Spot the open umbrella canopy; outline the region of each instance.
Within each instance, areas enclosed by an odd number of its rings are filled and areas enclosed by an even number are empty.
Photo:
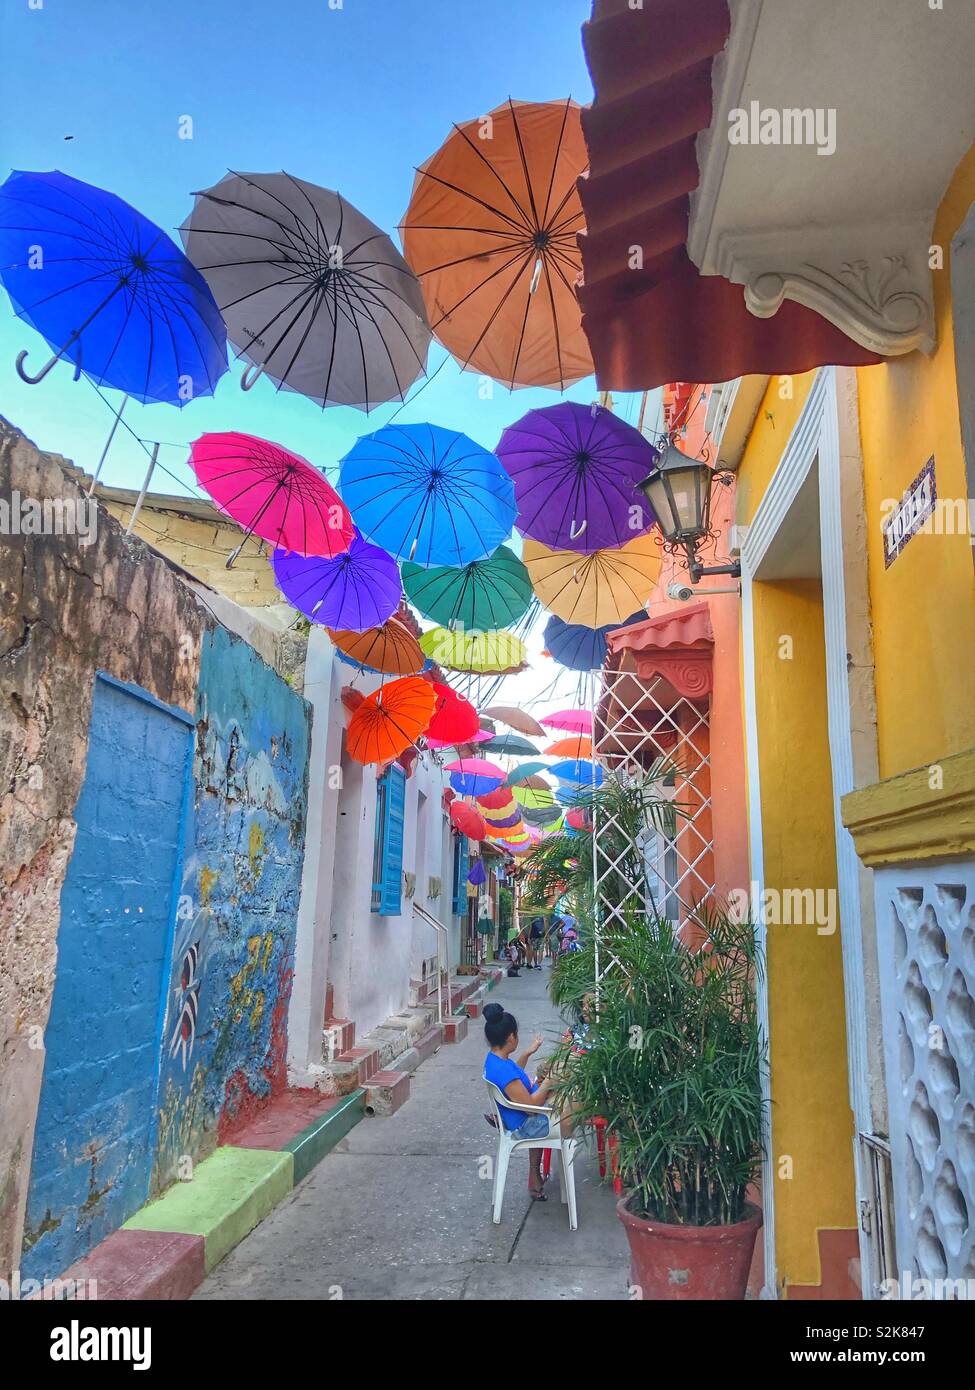
[[[512,673],[524,669],[526,662],[526,648],[524,642],[512,633],[507,631],[466,632],[437,627],[423,634],[419,639],[422,650],[432,660],[445,669],[477,674],[494,673]]]
[[[640,432],[609,410],[576,402],[564,402],[531,411],[503,432],[496,453],[514,482],[518,511],[516,526],[521,533],[554,548],[586,553],[624,545],[654,525],[655,517],[636,487],[656,465],[659,454]]]
[[[379,403],[404,398],[407,388],[424,370],[431,335],[417,279],[385,233],[337,193],[282,173],[230,173],[214,186],[197,194],[194,209],[180,230],[188,255],[205,277],[225,317],[232,345],[259,370],[244,373],[247,387],[263,372],[280,388],[297,391],[320,404],[347,405],[368,411]]]
[[[584,672],[601,670],[608,654],[608,634],[620,627],[643,621],[648,617],[645,609],[641,608],[622,622],[612,622],[600,628],[593,628],[580,624],[570,624],[555,616],[550,617],[544,629],[543,640],[544,646],[554,660],[568,669]]]
[[[547,727],[572,733],[592,735],[593,730],[592,715],[590,711],[579,709],[567,709],[544,717],[540,722]]]
[[[56,354],[37,374],[29,374],[24,366],[26,351],[17,356],[17,369],[24,380],[34,385],[61,359],[74,363],[76,380],[82,371],[97,385],[120,390],[143,403],[162,402],[182,407],[196,396],[211,395],[227,367],[226,331],[221,314],[202,275],[165,232],[116,195],[57,171],[35,173],[14,170],[0,188],[0,277],[18,316],[38,330]]]
[[[460,567],[446,566],[425,567],[407,562],[402,567],[404,589],[411,602],[423,616],[444,626],[460,625],[468,629],[498,629],[515,622],[525,614],[533,598],[531,580],[521,560],[507,546],[501,546],[488,557]]]
[[[346,746],[350,757],[364,764],[385,762],[399,756],[423,734],[432,716],[436,694],[430,681],[418,677],[407,677],[389,683],[365,698],[352,715],[346,735]]]
[[[510,790],[502,784],[501,787],[477,795],[477,806],[485,813],[500,812],[503,816],[514,804],[514,798]]]
[[[421,566],[463,566],[489,556],[510,536],[515,513],[513,484],[494,455],[461,433],[429,424],[395,424],[359,438],[340,463],[340,491],[363,535],[403,561],[414,561]]]
[[[330,639],[337,648],[356,663],[378,673],[405,676],[414,674],[424,669],[425,657],[412,633],[394,617],[390,617],[384,624],[363,631],[327,629]]]
[[[514,798],[523,807],[536,808],[553,805],[554,795],[551,787],[547,784],[542,788],[534,787],[525,782],[512,788]]]
[[[306,556],[333,557],[348,550],[356,534],[348,509],[321,473],[300,456],[272,442],[237,432],[203,434],[191,446],[190,461],[197,478],[220,509],[244,529],[246,535],[255,534],[277,547]]]
[[[579,786],[601,786],[603,781],[602,769],[598,764],[594,765],[591,761],[577,760],[570,760],[553,765],[550,769],[551,774],[561,782],[567,782]]]
[[[456,801],[451,804],[449,814],[452,826],[470,839],[479,841],[486,837],[487,829],[484,819],[476,809],[468,803],[463,801]]]
[[[556,827],[562,819],[563,813],[562,808],[554,804],[537,807],[523,807],[523,818],[528,824],[552,830]]]
[[[418,171],[411,200],[400,229],[406,259],[419,276],[433,332],[462,365],[510,385],[564,387],[592,372],[592,361],[574,288],[582,266],[576,235],[585,225],[576,181],[589,165],[579,106],[573,102],[528,103],[510,101],[487,115],[457,126],[444,144]]]
[[[474,741],[479,734],[478,715],[473,705],[447,685],[434,681],[433,686],[436,697],[435,710],[427,731],[427,741],[429,745],[431,737],[443,746],[460,742]]]
[[[500,705],[493,705],[483,711],[483,714],[508,725],[519,732],[531,736],[544,737],[544,731],[536,719],[525,711],[517,707]]]
[[[491,739],[492,735],[483,730],[461,741],[439,739],[435,736],[427,737],[428,746],[434,749],[440,749],[448,747],[456,747],[460,757],[476,756],[475,749]]]
[[[519,735],[512,733],[496,736],[484,745],[484,751],[507,756],[516,756],[535,753],[539,751],[536,745]]]
[[[558,740],[546,747],[543,751],[546,757],[557,757],[573,759],[591,758],[593,752],[592,739],[586,736],[578,736]]]
[[[622,624],[627,616],[645,605],[656,583],[661,568],[661,552],[651,535],[635,538],[619,549],[602,549],[585,556],[568,549],[552,549],[535,540],[525,540],[523,554],[536,594],[547,608],[567,623],[597,628]]]
[[[402,594],[398,565],[387,553],[355,536],[347,551],[335,557],[303,556],[276,548],[272,561],[276,583],[287,601],[311,620],[331,627],[361,632],[367,628],[380,626],[398,610]]]
[[[527,761],[516,765],[508,774],[503,785],[511,787],[523,782],[530,782],[534,780],[544,781],[536,775],[547,771],[547,764],[541,761]]]

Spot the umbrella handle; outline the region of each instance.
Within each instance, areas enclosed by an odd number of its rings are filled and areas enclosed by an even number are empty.
[[[15,364],[16,370],[21,379],[27,384],[32,385],[39,384],[49,373],[75,341],[79,342],[78,359],[74,365],[73,380],[79,381],[81,373],[81,342],[78,332],[73,332],[63,345],[35,375],[27,372],[23,365],[29,354],[28,350],[22,350],[18,353]]]
[[[240,383],[242,391],[249,391],[256,383],[259,378],[264,372],[265,368],[265,364],[252,364],[246,367],[241,376]]]
[[[581,536],[587,528],[587,519],[583,519],[577,530],[574,519],[570,526],[570,539],[574,540]]]

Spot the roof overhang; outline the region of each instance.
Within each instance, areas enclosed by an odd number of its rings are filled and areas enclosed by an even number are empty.
[[[583,119],[591,160],[590,177],[579,181],[588,230],[581,238],[585,281],[579,292],[601,387],[642,390],[669,380],[723,381],[748,373],[795,373],[823,364],[860,365],[934,344],[929,244],[936,209],[975,128],[975,88],[969,73],[975,42],[975,6],[951,4],[937,10],[913,0],[731,0],[650,0],[594,0],[592,20],[582,30],[596,97]]]

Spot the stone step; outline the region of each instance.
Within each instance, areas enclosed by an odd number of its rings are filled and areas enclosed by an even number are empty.
[[[457,1043],[463,1040],[467,1035],[469,1023],[468,1016],[464,1015],[457,1015],[445,1020],[443,1027],[444,1043]]]
[[[323,1030],[323,1056],[326,1061],[330,1058],[334,1059],[340,1054],[347,1051],[355,1045],[355,1023],[349,1019],[327,1018]]]
[[[382,1070],[374,1074],[366,1088],[365,1109],[367,1114],[386,1116],[395,1113],[410,1097],[411,1076],[409,1072],[394,1070]]]
[[[359,1085],[364,1086],[375,1073],[381,1069],[380,1048],[375,1046],[359,1045],[351,1048],[337,1056],[336,1063],[332,1065],[332,1070],[336,1071],[336,1064],[348,1063],[356,1067]]]
[[[476,1019],[481,1017],[488,989],[485,985],[464,1001],[463,1009],[469,1019]]]

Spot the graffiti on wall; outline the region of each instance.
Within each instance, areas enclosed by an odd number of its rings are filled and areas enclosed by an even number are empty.
[[[307,704],[246,645],[218,628],[206,635],[201,656],[193,772],[193,793],[173,947],[161,1061],[160,1126],[153,1188],[190,1175],[192,1165],[222,1141],[271,1095],[285,1087],[286,1023],[291,987],[307,803],[305,780],[309,741],[309,716]]]

